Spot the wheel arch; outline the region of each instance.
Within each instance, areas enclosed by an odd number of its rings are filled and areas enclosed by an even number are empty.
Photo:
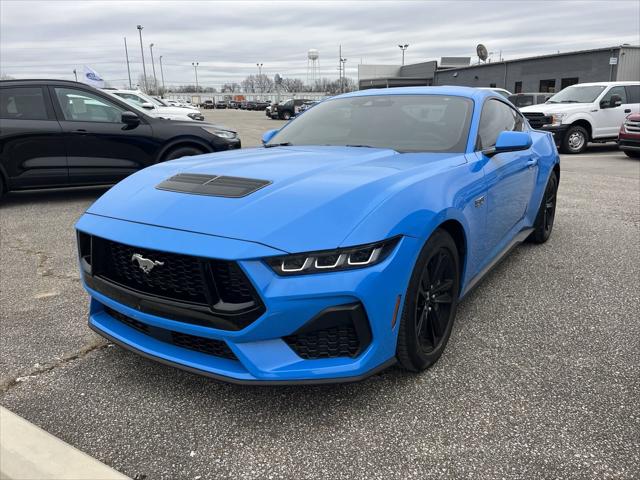
[[[585,128],[588,134],[588,139],[590,142],[593,138],[593,129],[591,124],[589,120],[581,118],[580,118],[576,120],[574,120],[571,124],[571,126],[580,126],[584,128]]]
[[[213,148],[204,141],[195,137],[177,137],[179,138],[172,139],[164,145],[156,156],[156,162],[160,162],[164,158],[168,152],[177,148],[188,147],[192,147],[200,149],[204,151],[204,153],[210,153],[214,151]]]
[[[462,223],[454,219],[447,219],[436,227],[435,231],[439,229],[446,231],[452,238],[456,245],[460,262],[459,265],[459,271],[461,283],[463,282],[467,255],[467,238],[465,230]]]

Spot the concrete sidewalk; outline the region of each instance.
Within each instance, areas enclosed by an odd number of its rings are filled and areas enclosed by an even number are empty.
[[[120,480],[129,478],[32,424],[21,417],[0,406],[0,479],[15,480]]]

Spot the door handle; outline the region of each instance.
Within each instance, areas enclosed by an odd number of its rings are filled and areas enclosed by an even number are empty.
[[[77,134],[84,135],[88,134],[88,131],[85,129],[75,129],[77,130],[72,130],[71,133]]]
[[[536,166],[538,162],[538,160],[539,159],[535,158],[527,161],[526,164],[530,169]]]
[[[631,109],[626,109],[625,108],[624,113],[631,113]]]

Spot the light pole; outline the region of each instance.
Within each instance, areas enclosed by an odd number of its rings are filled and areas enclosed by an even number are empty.
[[[124,39],[125,53],[127,66],[129,83],[129,88],[132,89],[132,85],[130,67],[128,54],[127,41],[125,36]]]
[[[345,70],[347,59],[342,57],[340,59],[341,68],[340,89],[341,93],[344,93],[344,82],[346,75],[345,76],[346,71]]]
[[[75,68],[73,71],[75,78],[76,83],[78,80],[77,76],[77,72]]]
[[[198,81],[197,70],[199,63],[200,62],[192,62],[193,68],[194,66],[195,76],[196,88],[196,92],[197,94],[199,89],[198,86]]]
[[[262,83],[262,77],[261,79],[262,73],[262,69],[263,63],[256,63],[256,65],[258,68],[258,76],[256,84],[256,86],[260,85],[260,90],[262,91],[263,88]]]
[[[161,74],[162,84],[163,95],[166,90],[163,72],[163,68],[162,61],[163,56],[161,55],[159,58]]]
[[[157,94],[158,84],[155,70],[155,66],[153,54],[153,48],[154,44],[152,42],[150,45],[150,49],[152,64],[152,68],[154,79],[154,93]]]
[[[402,66],[404,66],[405,60],[405,50],[408,48],[409,44],[405,44],[401,45],[398,45],[398,46],[402,51]]]
[[[141,25],[137,25],[137,28],[139,32],[140,42],[141,52],[143,71],[144,80],[145,92],[148,92],[147,78],[146,73],[146,69],[144,57],[144,52],[142,36],[142,29],[145,28]]]

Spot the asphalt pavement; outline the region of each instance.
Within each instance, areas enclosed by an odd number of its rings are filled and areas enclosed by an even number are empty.
[[[129,477],[140,479],[283,478],[487,478],[640,479],[640,264],[640,161],[629,159],[611,146],[595,146],[585,155],[563,156],[556,222],[551,240],[540,246],[526,244],[517,248],[461,303],[450,342],[441,360],[431,369],[417,376],[393,367],[361,383],[319,386],[253,387],[225,384],[159,365],[106,343],[86,327],[87,297],[79,284],[73,223],[105,189],[60,190],[9,194],[0,207],[0,404]],[[283,123],[267,119],[262,112],[207,111],[208,118],[240,131],[245,146],[259,144],[260,133]]]

